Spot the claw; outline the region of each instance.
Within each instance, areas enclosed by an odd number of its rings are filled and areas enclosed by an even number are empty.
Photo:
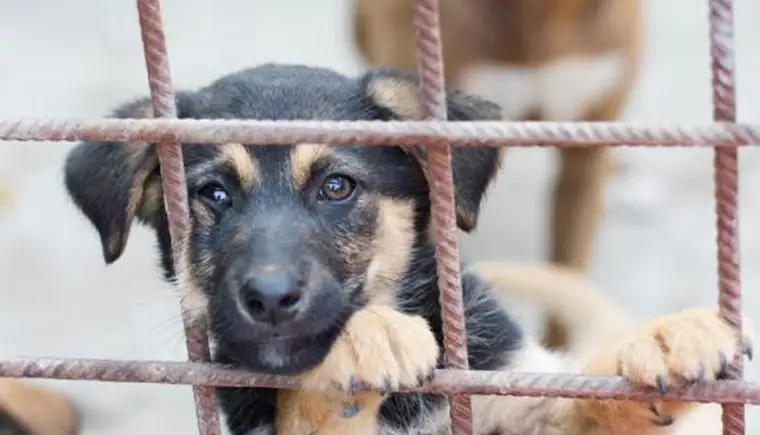
[[[672,416],[668,415],[656,418],[652,420],[655,425],[664,427],[672,425],[674,423],[674,419]]]
[[[352,402],[354,403],[344,404],[343,408],[342,413],[343,418],[348,419],[355,417],[359,412],[360,410],[360,406],[358,402]]]
[[[427,376],[422,374],[418,374],[417,377],[417,386],[420,387],[426,383],[426,378]]]
[[[649,408],[649,409],[655,416],[660,417],[660,414],[655,403],[650,403]]]
[[[720,366],[717,378],[724,378],[726,375],[729,365],[729,363],[728,358],[726,354],[722,352],[719,353]]]
[[[358,383],[355,377],[351,376],[349,379],[347,393],[351,395],[355,395],[358,389]]]
[[[430,382],[435,378],[436,374],[436,369],[433,369],[426,377],[426,381],[429,382]]]
[[[657,389],[661,394],[665,394],[666,393],[668,388],[666,379],[661,375],[657,375],[655,380],[657,388]]]
[[[697,375],[697,379],[696,379],[699,384],[703,384],[706,383],[706,369],[704,364],[700,362],[700,367],[699,367]]]
[[[386,377],[384,380],[384,384],[383,393],[387,395],[388,394],[393,390],[392,382],[391,381],[390,377]]]
[[[653,414],[657,418],[653,418],[652,421],[655,425],[660,426],[668,426],[673,424],[674,420],[672,416],[668,415],[662,416],[657,408],[656,402],[649,405],[649,409]]]

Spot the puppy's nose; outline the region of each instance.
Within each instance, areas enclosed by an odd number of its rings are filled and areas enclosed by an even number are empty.
[[[248,278],[240,289],[240,300],[244,308],[251,317],[257,321],[270,323],[274,325],[290,320],[298,313],[301,300],[303,283],[295,275],[284,270],[279,269],[268,272],[258,273]]]

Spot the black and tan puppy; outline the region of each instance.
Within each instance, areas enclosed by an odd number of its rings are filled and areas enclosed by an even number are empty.
[[[66,161],[65,182],[72,199],[99,231],[106,263],[116,261],[123,252],[131,224],[136,219],[155,228],[167,279],[181,280],[187,297],[209,316],[216,345],[215,360],[250,370],[300,376],[305,384],[326,388],[326,392],[279,392],[269,389],[218,389],[228,426],[234,434],[297,434],[377,433],[434,434],[445,428],[447,414],[440,396],[364,393],[352,394],[359,382],[387,389],[423,383],[440,364],[441,322],[435,258],[429,230],[430,210],[423,148],[341,146],[301,143],[281,147],[262,144],[186,145],[184,151],[191,216],[190,243],[180,265],[172,262],[155,145],[90,142],[74,147]],[[418,103],[418,83],[412,75],[392,70],[374,70],[354,79],[320,68],[270,64],[229,75],[197,91],[177,95],[178,114],[183,118],[219,118],[369,120],[419,119],[422,111]],[[698,311],[660,319],[631,338],[632,348],[606,348],[585,367],[588,372],[625,374],[633,381],[651,385],[680,379],[715,378],[721,371],[721,357],[736,354],[739,340],[711,311]],[[475,399],[477,433],[588,433],[628,427],[640,434],[660,432],[663,415],[678,415],[688,404],[668,404],[650,411],[649,405],[484,397]],[[474,370],[563,370],[562,360],[537,346],[510,317],[495,294],[473,273],[465,273],[462,283],[470,364]],[[454,150],[453,162],[458,223],[464,232],[475,229],[483,196],[499,167],[499,149],[463,148]],[[497,106],[454,90],[448,90],[449,118],[454,121],[499,118]],[[147,99],[117,109],[118,118],[150,115]],[[344,416],[347,403],[356,413]],[[665,347],[673,332],[674,346]]]

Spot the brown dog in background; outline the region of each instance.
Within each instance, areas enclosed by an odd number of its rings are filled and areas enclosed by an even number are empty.
[[[441,30],[446,80],[456,87],[495,102],[502,107],[505,120],[567,121],[610,121],[620,116],[637,76],[642,34],[641,0],[440,0]],[[560,149],[559,175],[554,187],[551,211],[551,262],[581,269],[586,268],[603,209],[603,189],[609,162],[608,150],[597,147],[586,149]],[[415,69],[415,43],[412,25],[412,0],[355,0],[353,19],[355,44],[368,66],[386,66]],[[554,318],[549,317],[546,341],[551,348],[562,348],[566,342],[565,333]]]

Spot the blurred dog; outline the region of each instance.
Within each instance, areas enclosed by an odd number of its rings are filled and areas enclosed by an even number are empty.
[[[637,76],[643,27],[640,0],[440,0],[441,33],[446,81],[463,90],[499,103],[506,119],[532,121],[612,121],[620,116]],[[558,264],[586,269],[603,209],[603,190],[607,174],[611,168],[610,150],[596,147],[585,149],[560,149],[559,173],[554,188],[551,210],[551,260]],[[412,22],[412,0],[354,0],[353,22],[354,40],[363,60],[372,67],[415,68],[415,43]],[[565,343],[564,332],[550,316],[546,342],[551,347],[561,348]]]
[[[0,434],[5,435],[74,435],[79,432],[79,420],[77,411],[69,399],[57,391],[48,388],[35,385],[29,382],[13,379],[0,379]]]
[[[431,216],[424,147],[354,146],[296,143],[289,146],[185,144],[183,153],[189,194],[190,230],[188,245],[178,264],[173,264],[155,144],[88,142],[75,146],[65,163],[65,183],[72,200],[100,233],[105,262],[112,263],[121,256],[135,218],[155,229],[166,278],[181,281],[195,312],[208,314],[215,343],[215,361],[255,371],[298,376],[305,386],[323,390],[281,391],[263,388],[218,388],[218,395],[232,434],[282,434],[332,433],[433,434],[443,430],[448,415],[442,395],[357,392],[357,386],[367,384],[384,391],[424,383],[441,364],[442,325],[434,246],[429,230]],[[375,69],[353,79],[323,68],[269,64],[225,76],[196,92],[178,92],[176,103],[180,118],[367,120],[420,119],[419,79],[401,70]],[[658,319],[610,348],[598,348],[585,373],[621,373],[636,383],[666,388],[683,380],[667,377],[671,371],[689,382],[718,378],[728,357],[737,353],[739,340],[712,310],[696,310]],[[649,404],[487,397],[475,399],[477,434],[569,433],[660,433],[665,416],[676,418],[693,405],[678,403]],[[565,361],[536,345],[479,275],[465,269],[462,286],[470,367],[476,370],[561,371]],[[457,223],[466,232],[475,230],[484,194],[499,170],[499,149],[465,147],[452,149]],[[451,121],[500,118],[499,107],[484,100],[450,88],[446,94]],[[148,117],[151,103],[144,98],[115,110],[116,117]]]

